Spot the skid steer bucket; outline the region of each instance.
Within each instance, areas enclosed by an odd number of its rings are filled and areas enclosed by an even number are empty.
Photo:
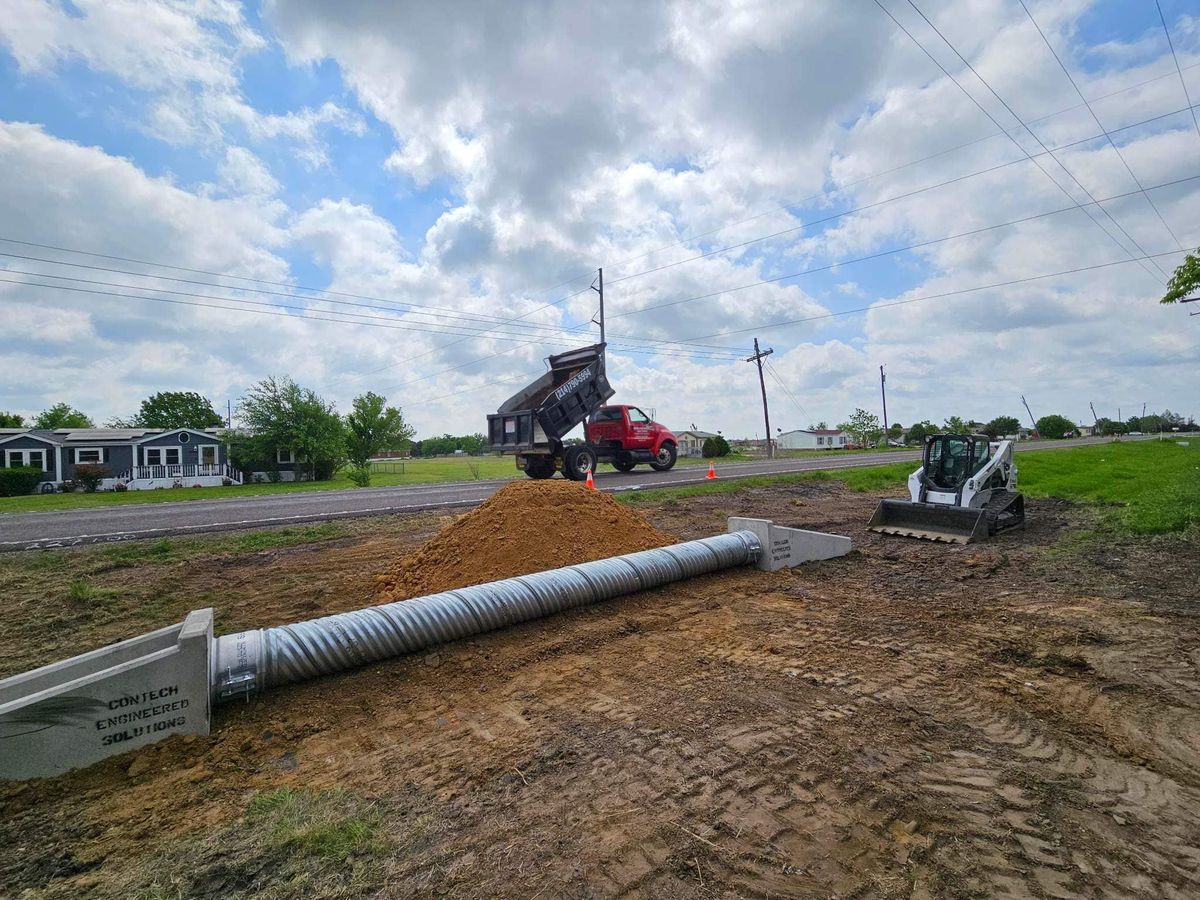
[[[881,501],[867,527],[873,531],[935,541],[964,544],[988,538],[989,534],[985,510],[981,508],[964,508],[886,499]]]

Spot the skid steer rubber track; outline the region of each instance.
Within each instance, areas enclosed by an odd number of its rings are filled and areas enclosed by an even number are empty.
[[[1025,525],[1024,496],[1018,492],[1004,491],[995,493],[984,509],[986,514],[988,534],[993,535],[1006,530]]]
[[[990,534],[986,508],[966,508],[886,499],[881,501],[867,527],[872,531],[939,542],[967,544],[973,541],[986,539]]]

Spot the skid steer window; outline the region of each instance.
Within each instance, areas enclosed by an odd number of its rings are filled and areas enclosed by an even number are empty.
[[[929,464],[929,476],[935,486],[947,490],[956,490],[967,479],[971,467],[970,444],[962,439],[946,438],[936,442],[930,447]]]

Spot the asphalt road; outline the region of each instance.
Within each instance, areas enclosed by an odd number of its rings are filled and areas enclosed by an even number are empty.
[[[484,501],[506,483],[503,479],[396,487],[332,490],[172,503],[132,504],[0,516],[0,551],[46,549],[175,535],[303,523],[451,507],[469,507]],[[722,464],[716,468],[721,479],[861,467],[920,459],[918,450]],[[699,466],[681,466],[663,474],[642,466],[627,474],[607,470],[595,476],[598,489],[612,492],[704,482],[707,469]],[[1046,451],[1106,441],[1102,438],[1017,445],[1017,452]]]

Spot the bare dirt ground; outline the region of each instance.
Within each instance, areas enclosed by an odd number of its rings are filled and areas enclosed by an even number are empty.
[[[744,514],[853,536],[857,549],[847,557],[770,575],[748,570],[707,577],[272,694],[250,705],[220,709],[211,738],[176,739],[57,780],[0,786],[0,895],[39,897],[449,896],[454,897],[1194,897],[1200,894],[1200,634],[1195,597],[1200,555],[1195,537],[1075,539],[1095,522],[1093,511],[1054,501],[1031,501],[1029,528],[983,544],[950,548],[865,532],[875,498],[816,481],[675,502],[643,510],[656,527],[685,539],[723,531],[725,515]],[[369,603],[376,577],[433,532],[436,518],[358,522],[335,540],[228,558],[99,573],[101,585],[147,599],[168,593],[150,615],[82,616],[54,597],[38,606],[57,629],[26,624],[29,601],[9,583],[0,602],[0,643],[6,675],[181,616],[191,606],[214,604],[222,630],[280,622]],[[327,828],[298,839],[270,809],[282,787],[318,806]],[[341,852],[323,839],[348,832],[353,838]]]

